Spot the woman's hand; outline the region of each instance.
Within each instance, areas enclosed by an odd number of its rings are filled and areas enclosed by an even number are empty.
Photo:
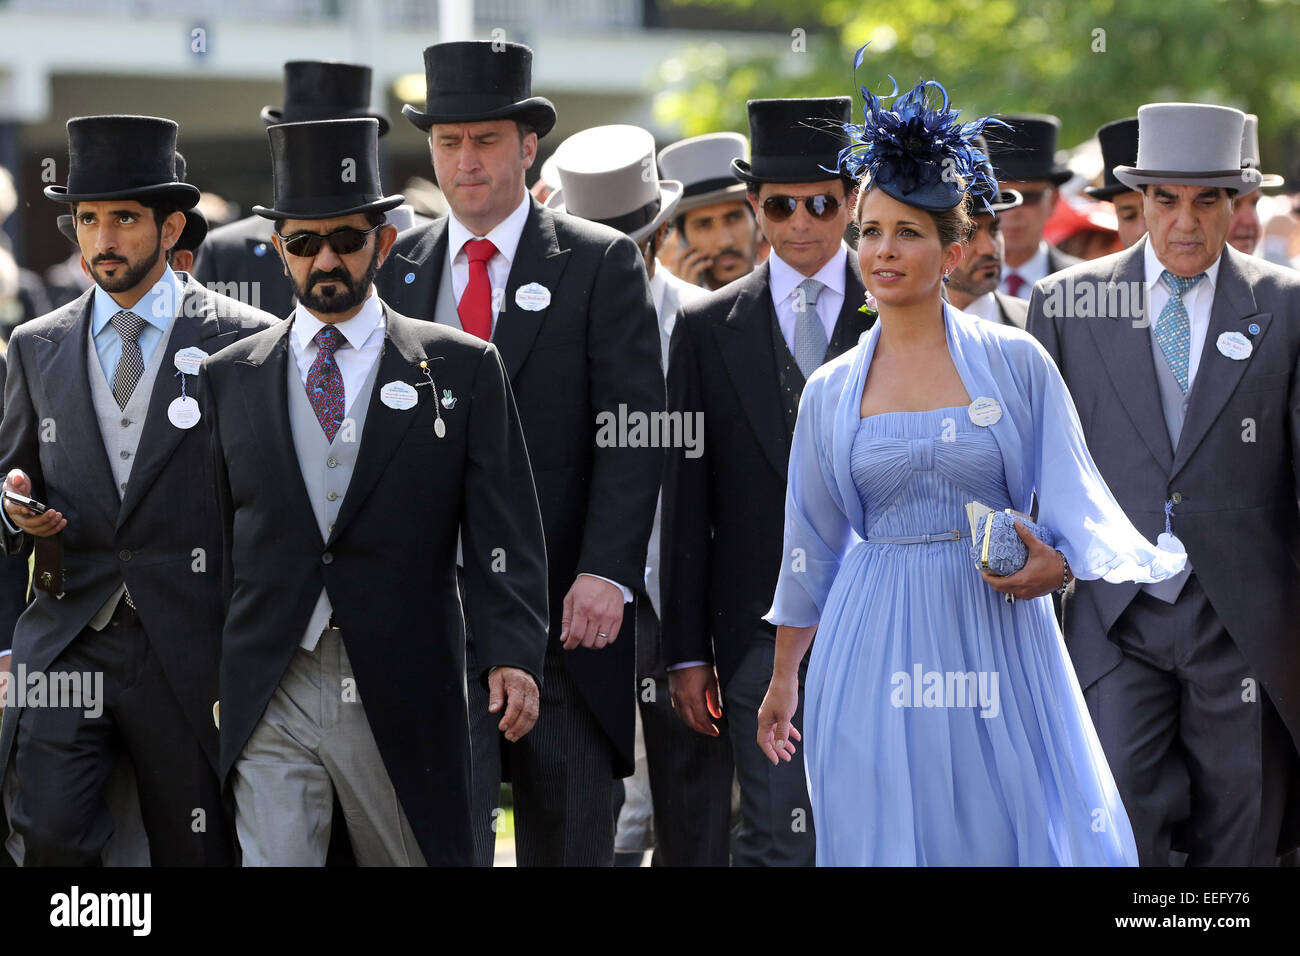
[[[1015,521],[1015,530],[1028,549],[1028,558],[1024,567],[1013,575],[999,576],[986,571],[981,571],[984,580],[999,593],[1010,594],[1019,599],[1033,599],[1061,588],[1064,571],[1062,556],[1035,536],[1019,521]]]
[[[791,722],[798,705],[798,678],[783,679],[774,675],[758,713],[757,743],[763,752],[775,766],[782,760],[789,762],[795,753],[794,741],[801,740],[801,735]]]

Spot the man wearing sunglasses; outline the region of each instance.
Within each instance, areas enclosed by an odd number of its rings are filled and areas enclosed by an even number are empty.
[[[988,131],[989,155],[995,170],[1001,191],[1014,190],[1022,195],[1022,205],[1001,215],[1001,224],[1005,245],[1005,270],[998,289],[1006,294],[1027,300],[1036,281],[1081,261],[1060,251],[1043,239],[1043,232],[1056,204],[1059,187],[1072,178],[1071,170],[1055,161],[1055,153],[1060,124],[1059,118],[1048,115],[1015,114],[997,117],[1011,127]]]
[[[516,849],[520,865],[613,865],[614,852],[613,780],[633,773],[635,594],[644,598],[645,561],[662,469],[662,443],[650,445],[640,429],[611,435],[601,422],[647,420],[665,407],[658,325],[641,255],[632,240],[610,228],[546,209],[526,192],[525,173],[536,157],[538,137],[550,131],[557,117],[550,101],[531,95],[531,49],[511,42],[448,42],[426,48],[426,109],[403,108],[408,121],[428,132],[432,165],[451,209],[450,216],[404,234],[380,278],[381,290],[395,308],[489,338],[499,349],[520,407],[546,531],[551,617],[538,729],[504,749],[515,801]],[[491,863],[502,751],[494,722],[478,722],[474,727],[476,805],[474,828],[479,863]],[[471,652],[481,636],[471,620]],[[485,713],[471,698],[471,715]]]
[[[849,121],[851,100],[840,98],[756,100],[748,104],[753,159],[733,159],[732,171],[744,182],[761,231],[771,241],[772,255],[750,274],[681,309],[669,345],[668,394],[671,413],[703,414],[706,439],[696,457],[672,448],[665,473],[663,512],[663,648],[674,706],[682,720],[701,734],[730,737],[741,794],[742,828],[731,848],[734,865],[813,865],[815,845],[801,757],[774,768],[753,745],[757,713],[771,674],[776,630],[764,622],[781,564],[788,456],[804,381],[819,365],[853,345],[871,322],[860,310],[866,293],[855,259],[841,239],[850,220],[855,184],[829,172],[847,141],[839,126]]]
[[[245,865],[324,865],[335,796],[342,805],[353,852],[359,865],[470,865],[470,736],[465,681],[465,619],[478,634],[479,683],[496,728],[511,742],[526,735],[536,720],[547,622],[545,545],[524,435],[497,348],[466,333],[404,317],[381,301],[372,282],[397,237],[384,214],[404,200],[383,194],[378,175],[377,122],[365,118],[278,125],[268,129],[274,166],[275,203],[253,211],[277,223],[274,239],[299,303],[289,319],[203,367],[224,536],[229,609],[223,637],[220,771],[233,792],[238,837]],[[466,607],[458,592],[457,543],[462,544]],[[341,183],[337,172],[351,160],[356,182]]]

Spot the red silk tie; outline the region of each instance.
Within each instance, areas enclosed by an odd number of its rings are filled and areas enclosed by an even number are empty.
[[[1019,293],[1025,282],[1024,278],[1014,272],[1010,272],[1006,278],[1006,282],[1009,294],[1014,297],[1019,297]]]
[[[491,284],[486,263],[498,252],[490,240],[469,240],[464,246],[469,262],[469,276],[468,283],[460,299],[457,310],[464,331],[488,341],[491,337],[492,319]]]

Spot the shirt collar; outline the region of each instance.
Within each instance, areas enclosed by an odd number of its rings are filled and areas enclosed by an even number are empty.
[[[1155,284],[1159,282],[1166,267],[1162,264],[1154,250],[1149,235],[1142,239],[1144,246],[1144,257],[1145,279],[1148,292]],[[1202,282],[1208,282],[1209,287],[1212,291],[1217,285],[1217,275],[1223,256],[1222,251],[1220,255],[1205,271],[1205,278]],[[1166,291],[1171,291],[1166,287]]]
[[[374,331],[383,324],[383,313],[379,299],[373,287],[359,312],[351,318],[335,325],[355,351],[361,349]],[[300,351],[304,351],[325,323],[298,303],[293,316],[292,333]]]
[[[178,311],[184,292],[184,284],[167,265],[163,274],[155,285],[129,310],[160,331],[165,332]],[[96,285],[92,309],[92,336],[98,335],[118,311],[122,311],[122,307],[103,288]]]
[[[769,256],[769,285],[774,303],[780,303],[790,296],[803,280],[808,278],[781,259],[774,251]],[[829,260],[811,277],[821,282],[825,287],[843,295],[845,288],[845,275],[848,247],[842,241],[839,247]]]
[[[458,220],[454,214],[449,214],[448,235],[450,260],[455,261],[456,257],[462,254],[465,243],[475,238],[485,238],[491,241],[499,254],[503,256],[508,263],[512,263],[530,208],[530,195],[525,191],[522,199],[517,207],[485,236],[477,236]]]

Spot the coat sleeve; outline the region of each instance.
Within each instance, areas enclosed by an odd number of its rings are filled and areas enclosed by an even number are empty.
[[[647,439],[666,408],[658,322],[639,250],[627,236],[621,236],[606,249],[593,281],[588,324],[588,373],[590,406],[598,418],[611,415],[619,422],[623,407],[629,423],[644,415]],[[624,447],[620,441],[604,445],[598,440],[594,449],[589,495],[577,570],[610,579],[636,591],[644,591],[645,559],[661,482],[665,451],[648,443]]]
[[[540,687],[549,625],[547,567],[544,532],[521,422],[499,352],[490,343],[483,351],[476,373],[468,427],[468,447],[463,510],[461,521],[467,614],[483,679],[492,667],[509,665],[529,672]]]
[[[698,456],[688,457],[686,448],[668,449],[664,475],[660,554],[661,570],[662,647],[664,663],[670,666],[691,661],[714,662],[711,638],[709,590],[713,525],[709,476],[713,466],[708,438],[702,434]],[[705,407],[693,321],[679,316],[670,339],[667,387],[669,413],[685,416],[703,415]]]
[[[26,336],[17,330],[6,353],[7,369],[4,386],[3,417],[0,424],[0,477],[15,469],[20,469],[27,474],[31,482],[31,497],[43,501],[47,499],[40,455],[40,424],[30,393],[23,356]],[[23,533],[12,533],[4,522],[0,522],[0,540],[7,555],[26,554],[30,549],[29,536]]]
[[[834,414],[839,397],[837,388],[827,388],[830,379],[824,372],[813,376],[802,394],[789,462],[782,563],[773,604],[763,619],[778,626],[806,627],[818,624],[829,592],[854,535],[850,524],[835,495],[835,468],[832,458]]]
[[[30,571],[24,553],[0,555],[0,653],[11,649],[14,629],[18,618],[26,606],[29,589]],[[0,393],[3,393],[7,365],[5,353],[0,353]]]
[[[229,483],[228,470],[221,437],[213,375],[206,360],[200,369],[198,391],[202,407],[202,417],[210,431],[210,459],[212,479],[211,491],[217,504],[222,543],[221,578],[222,609],[228,612],[233,589],[233,570],[232,550],[233,528],[233,501]]]

